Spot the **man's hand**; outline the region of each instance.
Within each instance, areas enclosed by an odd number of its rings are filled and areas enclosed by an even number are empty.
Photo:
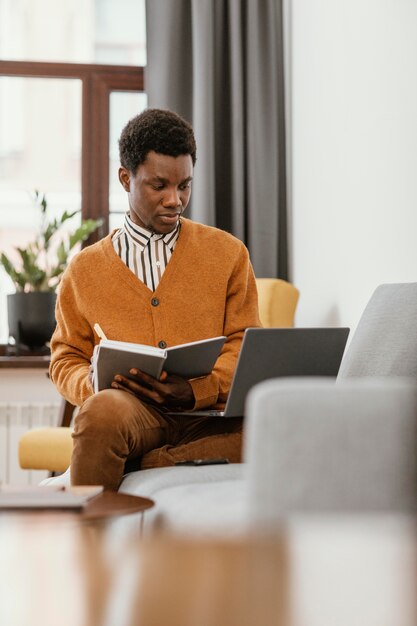
[[[159,380],[158,380],[147,374],[136,369],[130,369],[131,379],[118,374],[114,378],[112,384],[112,388],[119,389],[123,389],[132,393],[141,399],[145,401],[156,405],[174,408],[189,409],[193,407],[195,400],[192,388],[189,382],[185,379],[178,376],[168,375],[166,371],[163,371]]]

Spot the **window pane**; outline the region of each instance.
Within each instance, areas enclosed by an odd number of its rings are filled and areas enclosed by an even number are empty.
[[[10,60],[52,61],[142,66],[146,64],[146,45],[145,0],[67,0],[63,1],[51,0],[0,0],[0,58]]]
[[[40,211],[35,207],[30,194],[36,189],[46,193],[51,215],[60,215],[65,209],[73,211],[81,207],[81,81],[75,80],[0,77],[0,250],[14,259],[18,258],[15,247],[24,246],[31,241],[40,225]],[[0,267],[0,342],[6,342],[8,334],[6,304],[6,294],[15,292],[14,286],[4,270]],[[72,228],[81,220],[78,214],[67,227]]]
[[[123,218],[120,219],[116,214],[125,213],[128,207],[126,194],[121,185],[118,178],[118,170],[120,166],[118,142],[121,132],[124,127],[130,119],[144,110],[147,105],[147,95],[144,93],[128,92],[112,92],[110,95],[110,135],[109,139],[110,147],[109,171],[110,199],[110,228],[115,228],[123,222]]]
[[[124,222],[124,213],[111,213],[109,217],[109,226],[110,232],[123,226]],[[127,208],[127,203],[126,205],[126,210]]]

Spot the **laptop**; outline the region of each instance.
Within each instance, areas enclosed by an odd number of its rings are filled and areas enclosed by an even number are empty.
[[[190,412],[167,412],[168,415],[210,416],[233,417],[244,416],[245,400],[250,389],[256,384],[268,379],[279,377],[310,376],[336,377],[340,366],[350,328],[249,328],[245,331],[235,371],[227,401],[223,411],[209,409]]]

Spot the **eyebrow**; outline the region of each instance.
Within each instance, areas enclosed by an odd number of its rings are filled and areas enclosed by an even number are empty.
[[[149,178],[151,179],[148,180],[154,181],[156,180],[163,183],[167,183],[170,181],[164,177],[156,175]],[[179,182],[181,183],[178,184],[183,184],[189,182],[191,182],[193,179],[192,175]]]

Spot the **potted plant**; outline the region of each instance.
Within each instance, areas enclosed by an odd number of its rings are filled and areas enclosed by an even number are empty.
[[[40,349],[50,340],[56,324],[55,313],[56,291],[63,273],[68,263],[70,255],[76,245],[84,241],[101,225],[102,221],[91,219],[83,220],[77,228],[70,232],[63,227],[66,222],[76,215],[79,211],[70,212],[64,211],[59,218],[49,218],[48,207],[46,194],[34,191],[34,201],[41,213],[39,233],[25,248],[16,248],[20,261],[15,265],[5,253],[0,254],[0,263],[12,280],[17,292],[8,296],[8,311],[9,333],[15,340],[18,346],[27,346],[31,349]]]

